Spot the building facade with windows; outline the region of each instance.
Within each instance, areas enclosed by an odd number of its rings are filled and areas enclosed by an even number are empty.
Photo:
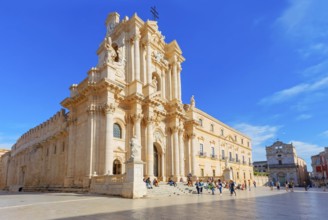
[[[253,171],[252,164],[251,139],[245,135],[196,108],[193,96],[188,104],[183,104],[181,98],[181,65],[184,60],[181,49],[175,40],[167,44],[155,21],[144,21],[135,14],[131,18],[125,17],[121,19],[117,13],[110,13],[106,21],[107,34],[97,50],[98,63],[88,71],[86,77],[78,84],[73,84],[70,88],[70,95],[60,103],[65,108],[56,113],[52,118],[23,134],[12,148],[6,164],[6,187],[20,186],[29,187],[90,187],[90,180],[93,176],[110,175],[121,175],[126,172],[125,163],[130,156],[130,141],[134,137],[142,147],[141,157],[144,162],[144,175],[166,181],[169,177],[176,180],[185,179],[188,174],[195,176],[221,176],[225,168],[231,169],[235,180],[251,179]]]
[[[270,178],[275,182],[279,181],[282,186],[286,181],[290,182],[294,182],[295,186],[303,186],[304,182],[309,182],[309,177],[308,175],[306,162],[301,158],[297,156],[296,150],[292,143],[291,144],[287,144],[280,141],[276,141],[270,146],[266,147],[266,152],[267,162]]]
[[[254,161],[253,164],[254,172],[262,173],[266,173],[268,172],[268,168],[267,161]]]
[[[311,156],[312,174],[312,180],[318,184],[320,184],[324,182],[327,182],[328,178],[328,147],[325,147],[323,151],[316,155]]]

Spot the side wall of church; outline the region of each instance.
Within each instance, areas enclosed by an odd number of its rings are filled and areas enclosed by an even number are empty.
[[[66,115],[64,109],[55,114],[51,119],[32,129],[21,137],[13,147],[12,146],[11,155],[8,165],[8,171],[7,182],[8,186],[42,187],[53,186],[53,187],[62,186],[66,172],[67,143],[66,120]]]

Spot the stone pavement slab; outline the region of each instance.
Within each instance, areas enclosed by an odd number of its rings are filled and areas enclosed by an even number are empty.
[[[8,220],[15,219],[31,219],[35,220],[42,219],[157,219],[219,219],[217,218],[235,219],[327,219],[327,209],[328,193],[320,190],[311,190],[306,192],[301,189],[296,189],[294,193],[282,190],[278,191],[276,190],[272,191],[265,187],[259,187],[250,191],[237,191],[237,196],[230,196],[226,189],[221,197],[217,194],[213,195],[205,191],[202,195],[194,195],[170,197],[146,198],[133,200],[116,197],[103,196],[90,194],[60,193],[16,193],[0,192],[0,219]]]

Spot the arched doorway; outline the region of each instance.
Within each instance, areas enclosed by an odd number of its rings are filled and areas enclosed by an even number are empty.
[[[113,163],[113,173],[114,175],[118,175],[122,173],[122,166],[121,162],[117,159],[115,159]]]
[[[159,175],[159,171],[158,173],[159,167],[158,165],[159,161],[159,155],[157,149],[158,148],[154,145],[156,144],[153,145],[154,151],[154,162],[153,166],[154,166],[153,168],[154,172],[154,176],[158,177]]]

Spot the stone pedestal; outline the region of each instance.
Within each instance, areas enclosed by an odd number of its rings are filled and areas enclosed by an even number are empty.
[[[141,161],[135,161],[131,160],[126,163],[126,178],[123,184],[122,195],[123,197],[128,198],[140,198],[146,195],[147,192],[145,183],[143,180],[143,169],[144,163]]]
[[[224,168],[223,174],[225,182],[226,181],[232,180],[233,178],[231,169],[227,168],[225,170]]]

